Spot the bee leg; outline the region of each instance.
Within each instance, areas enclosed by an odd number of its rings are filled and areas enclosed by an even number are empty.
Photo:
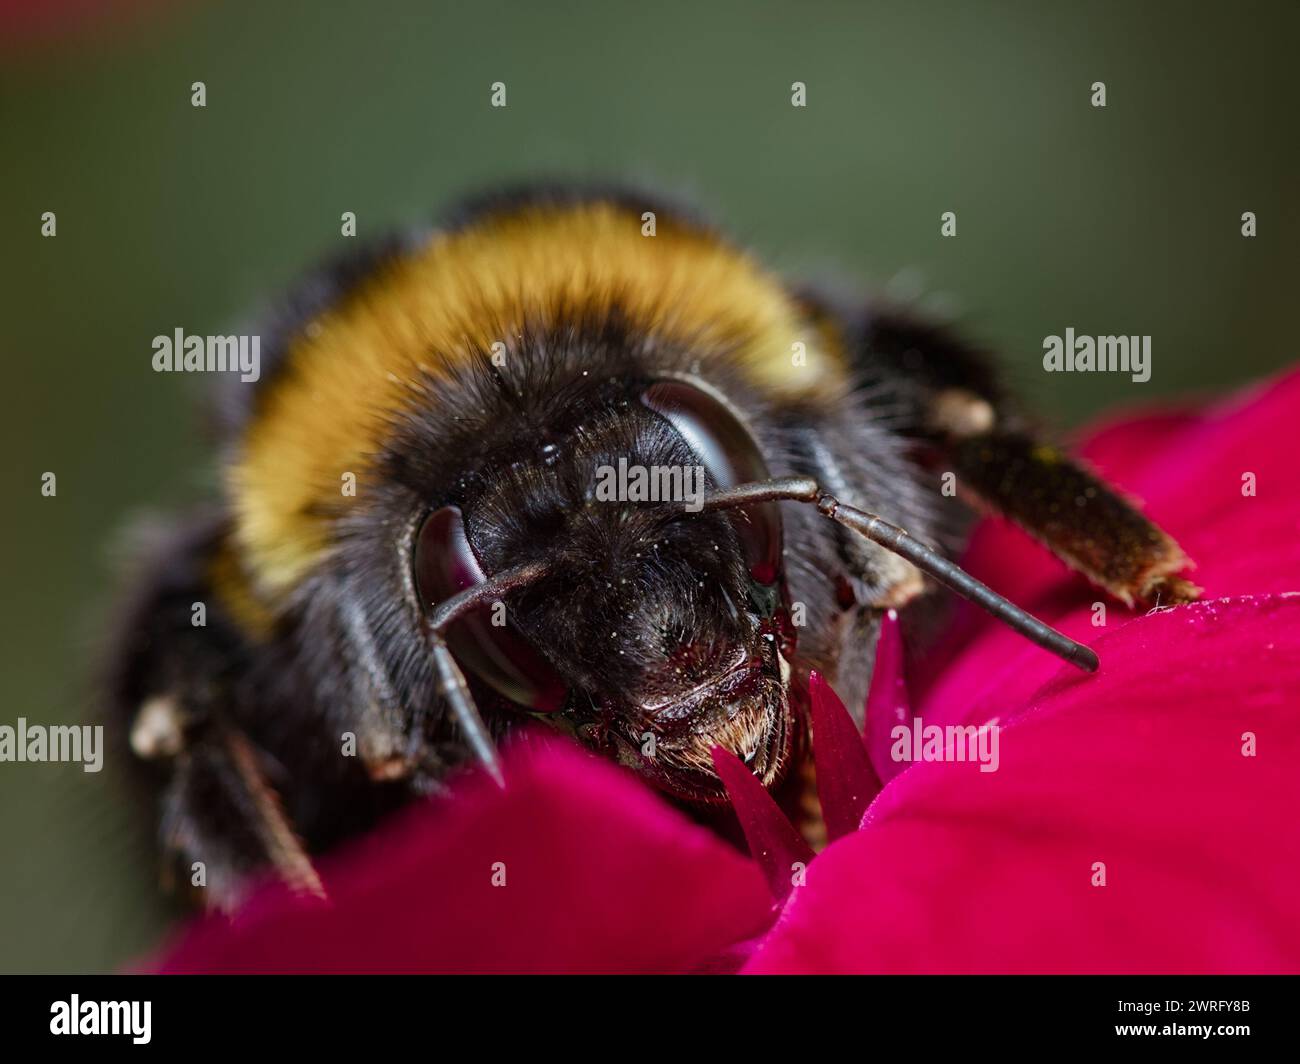
[[[250,822],[270,863],[285,882],[297,889],[323,897],[325,891],[302,842],[298,837],[285,813],[278,794],[272,787],[258,762],[257,753],[244,732],[231,728],[223,728],[220,738],[238,777],[251,813]]]
[[[240,684],[259,653],[213,585],[214,559],[218,559],[227,524],[220,513],[204,513],[140,529],[137,533],[138,573],[114,623],[102,684],[109,735],[118,751],[136,762],[137,780],[157,787],[162,809],[161,840],[169,871],[190,862],[185,877],[213,907],[233,907],[247,882],[270,867],[295,886],[318,893],[320,884],[271,784],[273,775],[284,785],[289,777],[260,747],[262,740],[251,736],[256,722],[266,716],[261,681]]]
[[[1125,604],[1172,604],[1197,599],[1200,590],[1179,574],[1192,564],[1174,540],[1140,512],[1138,505],[1025,424],[1004,395],[986,355],[940,327],[889,311],[872,316],[862,341],[864,365],[891,382],[911,423],[906,432],[950,462],[961,487],[974,502],[1015,522],[1066,563]]]
[[[357,752],[369,778],[378,783],[407,780],[423,791],[443,774],[446,768],[428,746],[423,733],[423,715],[417,712],[408,727],[401,700],[376,645],[374,636],[355,591],[350,589],[342,598],[339,615],[357,659],[351,673],[353,703],[363,708],[355,726]]]
[[[1175,541],[1149,519],[1131,502],[1081,464],[1053,446],[1024,432],[996,430],[949,442],[948,450],[963,484],[985,505],[1018,524],[1068,564],[1130,607],[1137,603],[1168,605],[1196,600],[1200,590],[1179,574],[1192,564]]]
[[[303,845],[292,828],[262,763],[263,758],[243,732],[215,720],[176,759],[173,775],[164,794],[162,832],[164,847],[182,862],[188,858],[190,885],[199,890],[210,908],[232,910],[243,897],[247,884],[269,867],[294,890],[324,898],[324,889]]]
[[[883,611],[869,605],[846,612],[842,619],[835,662],[837,667],[834,673],[836,690],[844,702],[857,726],[863,729],[866,719],[866,702],[874,668],[875,651],[879,638]]]

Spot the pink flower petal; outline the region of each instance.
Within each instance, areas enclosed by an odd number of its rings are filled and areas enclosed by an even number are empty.
[[[866,748],[849,713],[836,693],[817,671],[811,671],[809,679],[817,791],[829,838],[833,840],[857,830],[868,805],[880,790],[881,785],[871,765]]]
[[[1064,676],[1016,712],[1001,736],[998,769],[984,774],[970,762],[916,764],[889,784],[869,810],[863,830],[824,851],[747,968],[751,971],[1026,972],[1300,972],[1300,911],[1295,904],[1295,885],[1300,879],[1300,827],[1295,816],[1300,780],[1300,595],[1207,602],[1142,617],[1098,640],[1105,668],[1094,677]],[[1242,756],[1251,735],[1257,745],[1256,756]],[[1105,886],[1093,885],[1104,864]]]
[[[628,773],[556,740],[532,741],[506,749],[507,792],[479,776],[463,779],[453,801],[427,803],[409,811],[322,865],[330,905],[295,898],[277,884],[262,888],[233,922],[217,917],[204,918],[182,937],[160,966],[167,972],[596,972],[692,970],[762,930],[771,919],[771,901],[754,864],[665,803]],[[494,871],[505,875],[505,886],[493,886]]]
[[[806,868],[813,860],[814,853],[750,770],[734,754],[715,746],[711,752],[715,769],[725,784],[735,812],[744,832],[752,855],[762,869],[773,897],[781,901],[788,895],[794,884],[797,872]]]
[[[890,755],[892,729],[900,724],[910,724],[912,716],[908,690],[904,673],[904,659],[901,629],[897,612],[891,609],[883,614],[865,713],[865,736],[872,764],[879,779],[887,782],[903,768]]]

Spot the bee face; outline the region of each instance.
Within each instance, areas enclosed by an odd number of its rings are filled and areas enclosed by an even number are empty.
[[[695,802],[724,802],[726,794],[711,762],[714,746],[736,754],[767,785],[775,785],[786,768],[797,724],[788,690],[794,646],[783,569],[781,514],[771,503],[725,514],[692,512],[693,494],[768,475],[758,444],[737,413],[699,381],[632,379],[620,392],[575,400],[570,418],[551,421],[529,454],[513,447],[487,457],[458,504],[433,510],[420,525],[413,554],[415,587],[427,608],[522,559],[545,559],[549,575],[500,604],[495,621],[479,612],[461,619],[448,633],[448,644],[474,683],[519,710],[538,713],[578,735],[585,743],[637,769],[669,794]]]

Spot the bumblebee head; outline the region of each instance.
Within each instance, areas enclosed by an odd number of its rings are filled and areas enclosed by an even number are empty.
[[[725,802],[725,791],[712,765],[711,749],[718,745],[739,757],[767,787],[776,783],[787,765],[794,731],[788,689],[792,643],[783,578],[781,514],[774,502],[722,513],[701,511],[704,492],[768,476],[761,452],[739,415],[698,380],[643,381],[618,394],[603,396],[566,424],[553,417],[527,447],[512,446],[481,466],[459,502],[434,508],[420,521],[412,552],[414,584],[426,609],[523,562],[537,562],[540,576],[458,619],[447,631],[447,644],[477,694],[520,713],[545,714],[596,749],[611,753],[677,797],[700,802]]]

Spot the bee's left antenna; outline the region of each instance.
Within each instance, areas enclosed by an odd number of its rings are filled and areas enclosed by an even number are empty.
[[[547,570],[543,563],[530,563],[509,570],[447,598],[435,607],[428,619],[428,629],[434,663],[442,690],[473,753],[500,787],[505,783],[500,760],[494,741],[477,709],[465,677],[446,643],[445,630],[461,616],[485,604],[498,600],[509,591],[533,582]]]

